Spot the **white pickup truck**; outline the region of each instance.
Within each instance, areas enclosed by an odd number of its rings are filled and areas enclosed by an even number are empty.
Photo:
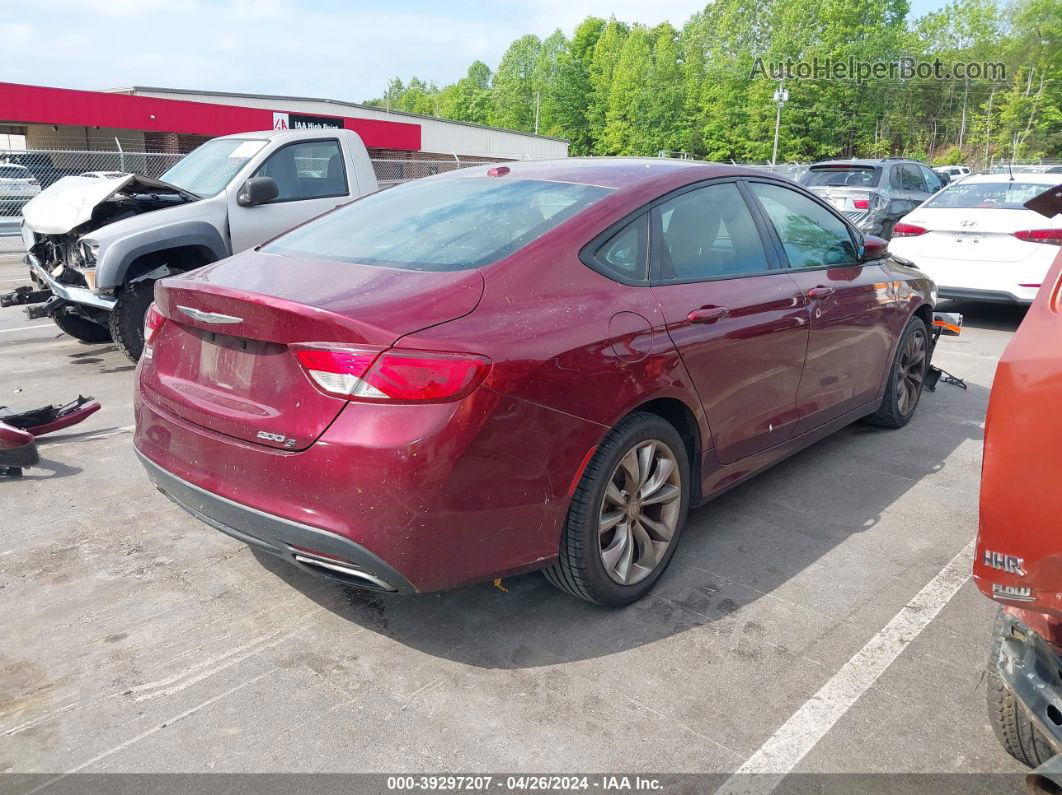
[[[238,133],[209,140],[156,179],[130,174],[109,178],[86,176],[63,178],[32,199],[23,209],[23,234],[33,287],[23,287],[0,298],[0,305],[28,304],[30,317],[51,317],[63,331],[85,342],[113,341],[135,362],[143,350],[143,324],[156,279],[196,268],[259,244],[300,223],[379,188],[362,139],[353,131],[336,129]]]

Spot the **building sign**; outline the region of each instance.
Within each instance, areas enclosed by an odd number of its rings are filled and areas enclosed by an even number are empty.
[[[331,117],[324,117],[283,112],[273,112],[273,130],[285,130],[342,129],[344,125],[342,119]]]

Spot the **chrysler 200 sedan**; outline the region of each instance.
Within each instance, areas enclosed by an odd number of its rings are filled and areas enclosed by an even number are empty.
[[[317,574],[366,588],[402,593],[432,591],[541,568],[553,584],[575,596],[606,605],[627,605],[647,593],[672,560],[689,510],[858,418],[900,428],[916,410],[931,353],[932,283],[920,272],[887,259],[883,240],[863,235],[814,194],[784,178],[736,167],[641,159],[574,159],[467,169],[410,183],[360,199],[237,256],[158,283],[138,372],[135,445],[151,479],[166,496],[215,529]]]

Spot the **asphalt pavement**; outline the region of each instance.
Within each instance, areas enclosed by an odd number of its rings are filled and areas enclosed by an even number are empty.
[[[0,404],[21,409],[91,393],[104,407],[80,426],[41,440],[42,466],[0,487],[0,772],[50,774],[124,772],[666,772],[727,774],[775,760],[783,770],[812,773],[1019,773],[1023,769],[1000,748],[987,721],[983,675],[995,607],[969,581],[985,412],[996,361],[1023,315],[1019,308],[956,305],[967,317],[963,336],[940,342],[936,362],[967,381],[967,390],[944,384],[924,396],[913,423],[897,432],[855,424],[694,512],[670,571],[647,599],[622,611],[597,608],[556,591],[537,573],[428,596],[392,597],[354,591],[267,560],[185,514],[152,489],[132,451],[133,365],[112,345],[81,345],[46,320],[29,321],[17,308],[0,309]],[[24,265],[0,254],[0,292],[23,283]],[[28,792],[48,780],[5,777],[8,791]]]

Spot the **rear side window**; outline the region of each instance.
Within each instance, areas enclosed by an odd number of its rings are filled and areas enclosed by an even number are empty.
[[[265,252],[423,271],[456,271],[484,266],[510,255],[613,191],[609,188],[581,184],[487,177],[419,180],[372,194],[289,232],[263,248]]]
[[[788,188],[780,186],[754,182],[749,185],[775,228],[784,248],[790,267],[797,268],[812,268],[851,264],[857,261],[856,250],[847,226],[831,212],[813,200]]]
[[[812,168],[801,177],[800,183],[806,186],[821,187],[876,187],[879,182],[881,169],[870,166],[828,166],[830,167]]]
[[[662,204],[655,210],[661,243],[654,281],[660,283],[671,281],[693,281],[767,272],[770,268],[754,221],[737,186],[733,183],[723,183],[690,191]]]
[[[268,158],[253,176],[270,176],[277,182],[279,194],[273,201],[278,202],[337,196],[341,196],[347,193],[345,168],[338,140],[325,140],[290,145],[282,148]]]
[[[642,215],[625,226],[597,250],[595,257],[598,265],[627,281],[643,281],[646,275],[646,257],[648,241],[648,215]]]

